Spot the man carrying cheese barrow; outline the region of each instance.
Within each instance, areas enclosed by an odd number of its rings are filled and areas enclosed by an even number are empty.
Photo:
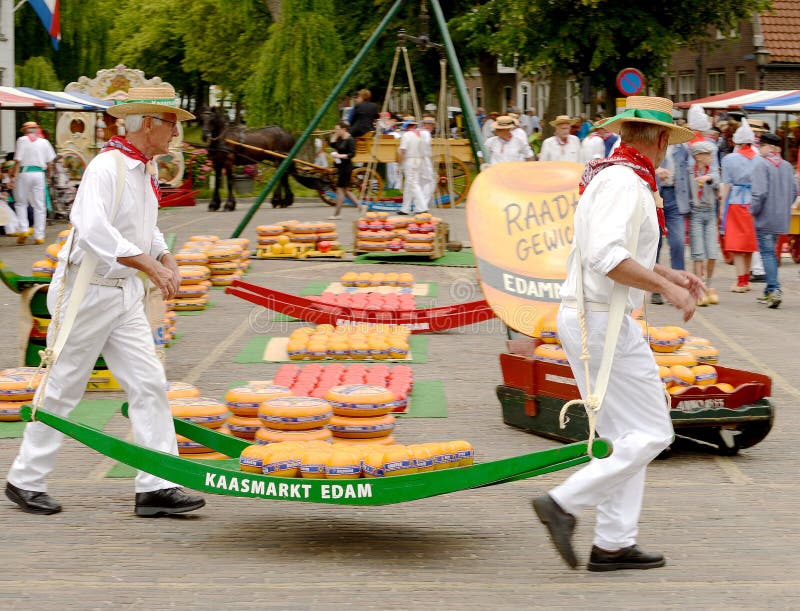
[[[622,144],[611,157],[589,162],[579,183],[581,195],[574,217],[575,238],[568,262],[567,276],[561,291],[562,302],[558,316],[558,333],[586,406],[603,360],[606,332],[616,309],[624,313],[616,342],[611,338],[613,358],[607,387],[596,422],[597,432],[613,442],[612,456],[591,462],[548,493],[533,500],[534,510],[547,528],[555,548],[572,569],[579,563],[571,543],[577,516],[584,508],[595,506],[597,511],[594,541],[587,567],[590,571],[657,568],[666,564],[662,554],[642,551],[636,545],[647,464],[672,443],[673,431],[662,385],[652,353],[630,311],[641,305],[645,292],[659,292],[689,320],[705,287],[696,275],[655,264],[662,215],[658,214],[655,169],[663,161],[668,144],[684,143],[695,136],[690,130],[672,124],[672,102],[662,98],[638,96],[627,98],[626,110],[601,125],[621,136]],[[589,381],[582,358],[581,317],[585,326],[589,360]],[[612,300],[616,283],[618,298]]]
[[[193,119],[193,115],[179,108],[172,87],[130,88],[128,101],[108,109],[108,114],[125,120],[127,137],[114,137],[87,167],[70,214],[73,231],[59,253],[59,260],[48,294],[48,309],[54,317],[48,331],[48,349],[43,356],[50,369],[37,391],[34,405],[66,418],[81,399],[96,360],[100,353],[128,395],[130,418],[135,444],[167,453],[178,454],[175,432],[166,393],[166,379],[163,365],[157,356],[151,328],[145,315],[143,282],[136,272],[146,275],[168,300],[175,294],[181,280],[177,266],[156,224],[158,212],[158,180],[152,157],[167,153],[170,141],[177,133],[177,121]],[[54,469],[63,434],[36,420],[27,425],[21,447],[7,477],[6,496],[27,513],[52,514],[61,511],[61,505],[47,493],[46,476]],[[187,494],[173,483],[140,471],[135,479],[135,515],[156,516],[196,510],[206,504],[201,497]]]

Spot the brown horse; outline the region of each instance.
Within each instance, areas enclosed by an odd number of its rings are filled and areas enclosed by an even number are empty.
[[[236,201],[233,192],[233,166],[247,165],[267,160],[275,162],[275,157],[254,149],[259,149],[287,154],[294,145],[295,140],[291,133],[279,126],[271,126],[255,129],[247,129],[242,126],[228,126],[220,108],[203,108],[199,115],[202,126],[202,136],[208,150],[208,157],[213,163],[216,178],[213,196],[209,204],[209,210],[214,211],[218,210],[221,203],[220,192],[221,176],[225,174],[228,187],[228,198],[224,208],[228,212],[235,209]],[[294,168],[290,168],[289,172],[284,173],[275,189],[271,202],[274,208],[284,208],[292,205],[294,198],[288,179]]]

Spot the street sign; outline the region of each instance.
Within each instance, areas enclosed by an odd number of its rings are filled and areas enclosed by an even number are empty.
[[[621,94],[627,96],[637,95],[644,89],[646,84],[644,75],[640,70],[633,68],[625,68],[618,73],[616,80],[617,87]]]

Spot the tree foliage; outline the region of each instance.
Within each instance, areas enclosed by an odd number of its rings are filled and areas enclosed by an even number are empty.
[[[280,21],[270,26],[267,41],[262,47],[247,89],[248,125],[278,124],[295,132],[306,127],[335,85],[344,69],[344,57],[342,47],[335,28],[333,0],[283,0]],[[329,125],[336,120],[336,110],[332,108],[326,120]]]
[[[16,85],[31,87],[36,89],[57,91],[62,89],[62,84],[59,80],[52,62],[48,58],[40,56],[34,56],[25,61],[22,65],[15,67],[15,77]]]

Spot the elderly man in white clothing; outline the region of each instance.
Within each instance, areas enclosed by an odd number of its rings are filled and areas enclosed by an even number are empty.
[[[681,313],[685,321],[692,317],[697,299],[705,289],[700,279],[688,272],[670,269],[655,263],[660,228],[655,201],[656,185],[655,170],[664,158],[668,144],[689,141],[693,136],[690,130],[676,126],[672,119],[672,102],[663,98],[636,96],[627,98],[626,110],[602,124],[622,137],[622,144],[610,158],[589,162],[579,183],[581,195],[574,217],[575,240],[567,265],[567,276],[561,291],[562,302],[558,316],[559,335],[583,399],[587,398],[587,382],[581,357],[582,343],[577,300],[582,290],[591,376],[596,377],[603,357],[612,292],[616,283],[625,287],[625,314],[614,349],[610,376],[597,421],[597,432],[613,441],[613,455],[602,460],[594,459],[559,486],[532,501],[535,511],[546,527],[558,552],[570,567],[575,568],[578,562],[571,542],[578,513],[593,505],[597,510],[594,542],[587,568],[591,571],[656,568],[665,565],[663,554],[642,552],[636,544],[647,464],[672,443],[673,431],[661,380],[651,351],[630,311],[641,305],[645,291],[662,293]]]
[[[164,368],[156,353],[152,332],[144,310],[145,288],[139,275],[144,274],[168,299],[175,295],[180,281],[178,266],[156,224],[158,213],[158,181],[153,156],[168,153],[169,142],[177,133],[177,122],[195,117],[178,107],[172,87],[130,88],[128,101],[108,109],[108,114],[125,119],[127,137],[113,137],[87,167],[69,216],[74,229],[60,252],[58,264],[48,291],[48,310],[63,319],[79,269],[88,259],[97,263],[71,329],[55,330],[55,324],[49,327],[48,347],[54,347],[56,333],[68,332],[65,345],[51,365],[46,385],[38,389],[43,408],[57,415],[67,417],[83,395],[94,364],[100,353],[128,395],[130,418],[135,444],[177,455],[175,432],[166,393],[167,384]],[[54,468],[64,435],[37,421],[27,424],[20,449],[7,476],[6,496],[27,513],[50,514],[61,511],[61,505],[47,493],[46,477]],[[202,497],[188,494],[174,484],[142,471],[135,478],[135,514],[148,517],[192,511],[205,505]]]
[[[401,207],[398,213],[402,215],[407,215],[413,212],[422,212],[427,210],[427,195],[425,187],[425,181],[424,166],[426,159],[424,148],[425,144],[420,131],[417,127],[417,121],[412,117],[406,117],[404,121],[408,126],[402,135],[398,149],[398,160],[403,171],[403,199]]]
[[[434,169],[432,146],[433,135],[437,124],[435,118],[430,116],[424,116],[422,120],[420,134],[422,142],[422,153],[423,157],[422,166],[422,182],[424,197],[424,204],[420,207],[415,207],[416,212],[426,212],[434,198],[436,190],[438,177]]]
[[[46,199],[47,177],[54,175],[54,163],[56,153],[49,141],[40,135],[40,126],[33,121],[24,123],[21,129],[23,135],[17,139],[14,156],[15,168],[12,174],[14,199],[18,233],[17,244],[24,245],[29,234],[28,209],[29,204],[33,209],[33,237],[36,244],[44,244],[46,221]]]
[[[572,118],[566,115],[560,115],[549,123],[555,128],[555,134],[544,140],[539,156],[539,161],[567,161],[580,162],[580,158],[581,144],[579,139],[570,133],[570,129],[574,122]]]
[[[533,151],[527,141],[513,135],[517,123],[509,116],[502,116],[492,123],[495,135],[486,141],[485,146],[488,156],[486,167],[502,162],[511,161],[528,161],[534,158]]]

